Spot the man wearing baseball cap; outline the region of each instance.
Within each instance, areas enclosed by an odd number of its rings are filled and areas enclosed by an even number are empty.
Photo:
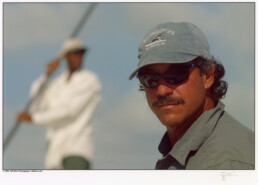
[[[40,87],[43,83],[47,83],[47,85],[43,92],[32,102],[28,112],[26,111],[19,114],[17,118],[19,122],[24,121],[38,125],[43,126],[47,128],[47,139],[49,144],[45,163],[46,169],[68,169],[70,170],[77,169],[81,170],[86,169],[90,169],[91,162],[93,155],[93,146],[91,134],[92,132],[92,126],[90,123],[91,116],[99,100],[101,87],[97,76],[93,73],[85,69],[82,69],[84,55],[87,50],[80,40],[73,38],[68,40],[64,43],[59,56],[60,59],[64,58],[67,62],[67,71],[62,74],[58,77],[50,81],[48,77],[52,75],[58,68],[59,64],[59,59],[51,62],[47,64],[45,74],[33,83],[31,90],[31,97],[35,96],[38,92]]]
[[[235,170],[254,169],[254,133],[244,126],[224,110],[225,105],[219,100],[225,96],[227,89],[227,83],[221,79],[225,73],[223,65],[215,60],[211,55],[209,49],[209,45],[204,35],[201,30],[191,23],[183,22],[175,23],[170,22],[158,25],[148,32],[140,44],[138,53],[139,63],[136,69],[128,79],[132,79],[136,75],[140,82],[140,90],[145,91],[147,101],[151,109],[165,127],[167,131],[164,135],[158,148],[163,157],[156,164],[156,169],[187,169],[202,170],[206,169],[223,170]]]

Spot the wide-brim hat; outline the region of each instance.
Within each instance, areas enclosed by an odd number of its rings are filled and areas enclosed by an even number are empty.
[[[70,38],[72,39],[69,39],[63,43],[61,50],[59,53],[59,57],[64,58],[67,53],[79,50],[87,50],[87,47],[83,45],[81,41],[79,39],[75,38]]]
[[[199,28],[191,23],[183,22],[175,23],[169,22],[167,23],[160,24],[153,28],[147,33],[142,41],[139,46],[138,50],[138,54],[139,62],[137,67],[130,76],[129,79],[131,80],[142,67],[152,64],[163,63],[171,63],[175,64],[188,62],[200,56],[210,60],[211,57],[210,52],[209,45],[205,36]]]

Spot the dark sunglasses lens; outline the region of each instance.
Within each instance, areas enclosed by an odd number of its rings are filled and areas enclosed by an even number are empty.
[[[164,80],[168,83],[172,85],[176,85],[182,83],[189,78],[189,68],[187,67],[181,67],[179,68],[175,68],[164,73],[160,75],[158,74],[141,74],[138,76],[141,83],[144,87],[151,88],[157,87],[159,82],[160,78],[164,78]]]
[[[175,74],[171,75],[171,74],[165,76],[164,78],[166,82],[172,85],[174,85],[182,83],[186,80],[187,80],[189,75],[189,71],[187,70],[182,71],[178,72],[180,71],[175,72],[178,74],[173,73]]]
[[[151,88],[156,87],[158,84],[159,80],[159,76],[154,74],[141,74],[143,75],[139,75],[139,79],[141,83],[144,87]]]
[[[168,83],[172,85],[176,85],[182,83],[186,80],[187,80],[189,75],[189,71],[187,70],[179,70],[175,72],[173,72],[169,71],[168,73],[163,76],[164,80]],[[157,87],[160,79],[161,78],[160,75],[156,74],[141,74],[143,75],[139,75],[139,79],[141,83],[144,87],[151,88]]]
[[[75,54],[84,54],[85,50],[77,50],[72,52]]]

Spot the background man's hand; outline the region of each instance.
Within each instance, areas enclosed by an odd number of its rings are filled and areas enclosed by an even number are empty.
[[[24,122],[22,121],[28,122],[32,122],[32,119],[29,113],[25,112],[23,112],[19,113],[19,115],[17,117],[17,121],[20,122]]]
[[[59,66],[59,60],[54,60],[50,62],[49,62],[46,67],[46,72],[47,76],[50,76],[53,72],[57,70]]]

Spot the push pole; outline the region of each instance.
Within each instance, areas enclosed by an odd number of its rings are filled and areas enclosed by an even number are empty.
[[[91,3],[80,20],[75,28],[72,33],[70,37],[71,38],[76,37],[79,33],[81,29],[90,16],[97,4],[98,3]],[[4,141],[3,148],[3,150],[4,152],[6,148],[17,131],[20,126],[20,122],[16,121],[16,122],[7,136]],[[43,83],[39,89],[37,94],[31,98],[25,107],[24,111],[28,111],[30,106],[35,99],[43,92],[46,87],[46,84],[48,83]],[[57,59],[62,59],[59,57],[57,57]],[[47,79],[45,82],[46,82],[49,80]],[[48,76],[47,78],[49,78]]]

